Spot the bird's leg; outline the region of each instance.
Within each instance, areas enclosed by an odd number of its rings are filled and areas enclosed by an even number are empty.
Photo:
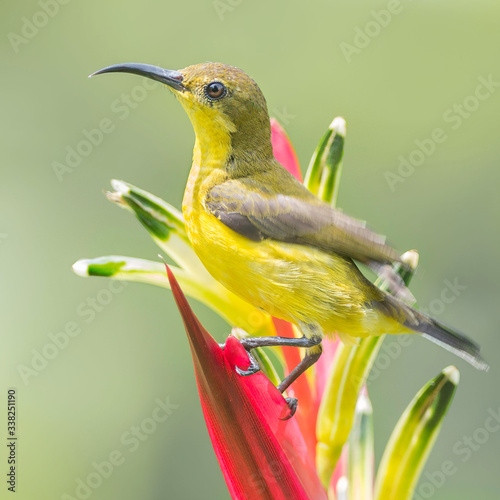
[[[321,355],[323,350],[321,344],[317,344],[317,345],[311,348],[307,349],[304,357],[301,361],[287,376],[277,387],[278,390],[283,393],[295,380],[311,366],[317,362]]]
[[[250,351],[255,348],[262,347],[285,346],[298,347],[307,348],[305,356],[302,360],[276,388],[283,393],[296,379],[318,360],[322,352],[322,348],[321,344],[322,336],[320,330],[315,325],[301,324],[301,328],[305,335],[299,338],[277,337],[247,337],[239,340],[248,353],[250,360],[250,366],[245,370],[235,367],[236,372],[243,376],[251,375],[257,372],[260,368],[257,362]],[[297,408],[298,399],[289,397],[284,399],[286,399],[290,412],[283,420],[291,418],[294,414]]]
[[[249,354],[250,360],[250,367],[246,370],[242,370],[238,367],[235,368],[238,374],[242,376],[248,376],[254,374],[259,370],[259,366],[255,359],[251,354],[250,351],[255,348],[262,347],[287,346],[307,348],[317,346],[321,341],[321,337],[313,337],[309,338],[304,336],[300,338],[276,337],[247,337],[240,340],[240,342]]]
[[[319,335],[308,337],[304,336],[299,338],[279,337],[246,337],[241,339],[240,342],[247,351],[259,347],[287,346],[307,348],[315,346],[321,342],[321,338]]]
[[[315,346],[306,350],[306,354],[302,360],[276,388],[282,393],[303,373],[311,366],[317,362],[323,351],[321,343]],[[297,398],[287,397],[285,399],[288,405],[290,411],[288,415],[281,420],[286,420],[290,418],[295,414],[298,404]]]

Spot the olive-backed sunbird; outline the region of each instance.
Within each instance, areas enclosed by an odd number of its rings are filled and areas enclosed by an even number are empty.
[[[213,277],[238,296],[276,317],[292,322],[302,331],[302,338],[258,337],[243,339],[248,350],[261,346],[289,345],[307,348],[303,359],[278,387],[282,392],[321,355],[321,339],[338,332],[341,338],[355,338],[388,334],[419,333],[463,358],[478,369],[489,369],[479,354],[479,346],[470,339],[411,307],[395,295],[380,290],[361,273],[354,260],[377,269],[387,269],[392,263],[401,261],[398,253],[384,243],[384,239],[368,229],[363,224],[317,198],[276,161],[273,154],[270,123],[265,99],[258,85],[240,69],[219,63],[198,64],[176,71],[145,64],[127,63],[107,67],[95,73],[124,72],[140,75],[164,83],[179,100],[191,120],[196,136],[192,165],[183,200],[183,212],[188,235],[195,252]],[[255,372],[259,367],[253,362],[249,369],[239,372],[244,375]]]

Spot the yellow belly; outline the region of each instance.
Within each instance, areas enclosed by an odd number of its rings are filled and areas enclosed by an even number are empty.
[[[227,180],[225,168],[229,145],[220,140],[206,144],[201,144],[197,135],[193,156],[193,163],[183,201],[183,211],[189,238],[197,255],[214,278],[238,296],[274,316],[297,324],[304,323],[318,326],[325,335],[338,332],[355,337],[362,337],[387,333],[400,333],[402,325],[367,306],[367,302],[376,298],[373,285],[367,282],[352,261],[306,246],[290,244],[269,240],[254,242],[234,232],[205,210],[203,200],[212,187]]]
[[[254,242],[237,234],[219,221],[216,217],[206,212],[203,207],[195,202],[185,213],[187,232],[195,250],[200,259],[214,278],[243,299],[275,316],[297,324],[301,322],[318,325],[326,334],[338,331],[357,337],[375,334],[372,323],[377,323],[379,315],[365,306],[369,292],[363,277],[351,261],[309,247],[267,240]]]

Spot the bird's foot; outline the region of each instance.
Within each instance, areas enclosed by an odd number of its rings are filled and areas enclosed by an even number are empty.
[[[287,403],[287,408],[282,412],[282,416],[280,416],[280,420],[287,420],[294,416],[298,406],[298,402],[297,398],[288,397],[284,399]]]
[[[252,375],[256,373],[260,370],[260,366],[255,358],[248,349],[247,352],[249,357],[250,363],[250,364],[246,370],[243,370],[237,366],[235,366],[235,370],[239,375],[244,376],[248,376]]]

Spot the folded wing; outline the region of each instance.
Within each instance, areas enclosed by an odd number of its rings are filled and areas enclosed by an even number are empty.
[[[385,238],[366,228],[364,222],[350,217],[313,197],[303,198],[281,194],[264,193],[259,190],[251,189],[245,179],[225,181],[211,189],[205,201],[206,209],[234,231],[254,241],[268,239],[311,246],[357,260],[368,265],[373,262],[379,265],[400,262],[400,255],[385,243]]]

